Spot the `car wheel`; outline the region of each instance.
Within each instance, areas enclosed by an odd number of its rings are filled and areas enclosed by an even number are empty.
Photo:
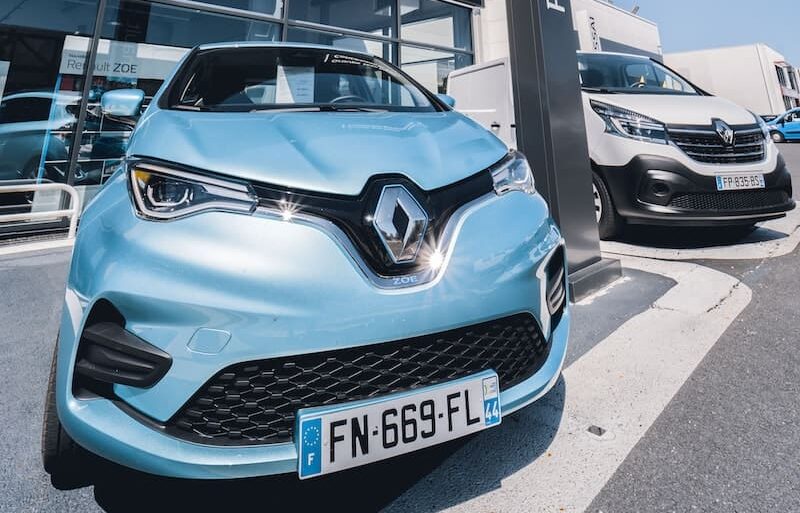
[[[89,469],[92,463],[90,454],[73,441],[63,428],[58,417],[57,412],[55,390],[57,345],[52,360],[45,404],[42,432],[42,445],[41,450],[44,469],[50,475],[53,486],[61,490],[69,490],[83,487],[91,484]]]
[[[770,133],[772,140],[776,143],[783,143],[785,142],[785,138],[783,134],[782,133],[777,131],[774,131]]]
[[[604,182],[596,173],[592,173],[592,186],[596,219],[598,223],[599,233],[600,238],[604,240],[612,238],[620,233],[624,223],[620,216],[617,213],[613,205],[610,194]]]

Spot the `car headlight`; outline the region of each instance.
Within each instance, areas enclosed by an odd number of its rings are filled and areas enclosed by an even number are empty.
[[[535,184],[532,170],[525,156],[519,152],[514,151],[509,154],[505,160],[492,170],[492,174],[494,189],[497,195],[502,195],[512,191],[519,191],[531,194],[535,193]]]
[[[632,111],[593,100],[590,101],[593,110],[606,122],[606,132],[642,141],[660,144],[668,144],[666,127],[663,123],[644,115]]]
[[[206,211],[223,211],[250,214],[255,210],[258,200],[251,188],[246,184],[173,169],[158,165],[137,162],[130,165],[129,171],[132,195],[135,206],[140,215],[157,220],[169,220]]]

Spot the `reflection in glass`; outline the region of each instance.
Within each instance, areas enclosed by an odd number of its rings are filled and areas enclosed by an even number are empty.
[[[305,21],[365,32],[380,36],[393,36],[393,15],[395,0],[331,0],[327,1],[311,0],[290,0],[289,5],[289,19]]]
[[[367,53],[380,57],[389,62],[393,62],[393,44],[346,35],[317,31],[307,30],[296,28],[291,28],[288,30],[287,41],[301,42],[324,45]]]
[[[23,2],[0,2],[0,183],[4,180],[26,180],[66,182],[75,125],[78,116],[84,79],[85,58],[79,58],[68,63],[65,57],[65,39],[71,34],[90,36],[96,16],[97,2],[93,0],[77,2],[73,0],[27,0]],[[18,212],[33,209],[51,209],[57,206],[58,197],[47,197],[41,194],[0,195],[0,212]],[[54,201],[57,205],[44,205]]]
[[[401,30],[401,38],[405,40],[419,42],[439,46],[467,50],[472,50],[471,19],[471,13],[470,9],[437,0],[400,0]]]
[[[146,96],[145,107],[175,66],[191,47],[204,43],[224,41],[274,41],[280,38],[280,24],[272,23],[134,0],[112,0],[107,8],[101,32],[86,120],[74,183],[81,185],[94,185],[102,183],[117,170],[138,117],[122,118],[103,114],[100,108],[100,99],[106,91],[124,88],[135,88],[143,90]],[[228,0],[208,2],[243,9],[250,9],[269,14],[275,13],[278,5],[275,0]],[[85,56],[89,48],[90,38],[68,36],[68,45],[75,56]]]
[[[447,85],[447,78],[452,71],[472,64],[472,55],[420,48],[404,45],[401,53],[402,69],[430,91],[436,93],[446,93]]]
[[[199,0],[203,3],[211,4],[243,10],[253,11],[259,13],[279,17],[281,14],[282,4],[282,0]]]

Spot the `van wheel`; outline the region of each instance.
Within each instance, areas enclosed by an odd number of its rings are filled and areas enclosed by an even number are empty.
[[[776,143],[783,143],[785,142],[785,138],[783,134],[778,131],[774,131],[770,133],[772,140]]]
[[[44,469],[51,477],[52,486],[61,490],[69,490],[83,487],[91,484],[89,468],[93,462],[90,454],[73,441],[63,428],[59,420],[57,413],[55,389],[57,344],[51,365],[45,404],[42,432],[42,445],[41,450]]]
[[[593,192],[595,213],[598,224],[600,239],[605,240],[610,239],[619,234],[624,224],[623,220],[617,213],[613,205],[610,194],[604,182],[594,171],[592,174],[592,186]]]

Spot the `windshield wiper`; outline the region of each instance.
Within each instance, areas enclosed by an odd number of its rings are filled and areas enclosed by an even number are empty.
[[[291,105],[280,106],[280,105],[259,106],[250,109],[250,112],[263,112],[267,113],[284,112],[387,112],[389,109],[354,106],[350,105],[323,104],[314,106],[302,105],[293,106]]]
[[[337,112],[345,112],[349,111],[354,112],[386,112],[389,110],[385,108],[373,107],[365,107],[355,106],[343,104],[326,104],[318,106],[322,112],[323,111],[328,112],[332,111]]]
[[[255,108],[250,109],[249,112],[279,113],[284,112],[318,112],[322,110],[316,106],[260,106]]]
[[[620,94],[620,91],[612,90],[607,88],[597,87],[582,87],[582,90],[590,92],[598,93],[603,94]]]
[[[170,107],[171,108],[177,110],[197,111],[201,111],[210,110],[206,108],[193,105],[185,104],[175,104]]]

